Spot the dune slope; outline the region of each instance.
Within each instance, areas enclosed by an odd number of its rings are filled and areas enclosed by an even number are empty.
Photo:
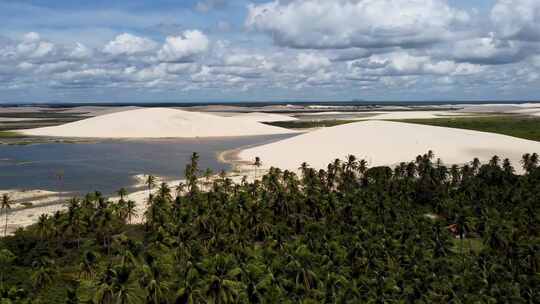
[[[343,159],[350,154],[354,155],[359,159],[364,159],[368,161],[370,166],[387,165],[394,165],[400,162],[413,160],[418,155],[431,150],[447,164],[461,164],[471,161],[474,157],[478,157],[485,162],[494,155],[498,155],[501,159],[509,158],[515,167],[519,167],[519,162],[523,153],[540,152],[540,142],[525,140],[503,135],[458,129],[395,122],[383,121],[366,121],[322,129],[273,143],[240,151],[239,158],[246,161],[252,161],[256,156],[260,157],[265,168],[272,166],[295,171],[304,161],[314,168],[326,168],[328,163],[337,158]]]
[[[58,126],[33,129],[23,131],[25,135],[68,137],[107,138],[183,138],[206,137],[235,136],[262,135],[294,133],[293,131],[260,123],[252,119],[230,118],[195,112],[164,108],[144,108],[108,114]]]

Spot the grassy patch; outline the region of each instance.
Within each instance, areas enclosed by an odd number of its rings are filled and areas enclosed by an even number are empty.
[[[525,116],[493,116],[491,117],[458,117],[446,118],[424,119],[417,119],[395,120],[402,122],[421,124],[428,125],[446,127],[465,129],[503,134],[530,140],[540,141],[540,118],[529,117]]]
[[[35,118],[58,119],[78,119],[85,118],[81,115],[88,114],[85,112],[69,113],[65,113],[49,111],[43,111],[41,112],[16,112],[0,113],[0,117],[9,118]]]
[[[268,125],[286,128],[293,129],[306,129],[310,128],[329,127],[358,122],[358,120],[310,120],[310,121],[299,120],[297,121],[287,121],[267,122],[264,123]]]
[[[19,133],[11,131],[0,131],[0,138],[20,138],[25,137],[25,136]]]

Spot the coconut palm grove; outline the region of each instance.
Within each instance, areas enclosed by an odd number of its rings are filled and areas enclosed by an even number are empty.
[[[196,153],[185,169],[186,181],[175,189],[148,179],[149,194],[144,219],[134,222],[137,206],[129,200],[125,189],[119,191],[120,200],[108,199],[98,192],[66,201],[67,211],[41,217],[38,223],[0,240],[0,303],[150,303],[154,304],[175,303],[540,303],[540,171],[537,154],[526,154],[519,165],[495,157],[483,164],[476,159],[465,165],[446,167],[431,151],[411,162],[405,162],[393,167],[368,167],[366,162],[353,156],[332,162],[325,170],[316,170],[304,163],[299,169],[299,174],[274,168],[238,183],[223,174],[210,181],[204,178]],[[2,205],[6,223],[9,218],[9,198],[4,196]]]

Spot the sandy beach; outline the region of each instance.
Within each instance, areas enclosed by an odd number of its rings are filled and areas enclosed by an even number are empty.
[[[277,142],[244,150],[238,154],[241,161],[252,161],[256,157],[260,157],[264,167],[274,166],[282,169],[297,170],[301,163],[305,161],[314,168],[326,168],[327,164],[337,158],[344,159],[347,155],[352,154],[358,158],[367,160],[370,166],[389,165],[394,165],[400,162],[412,160],[418,155],[431,150],[447,164],[463,164],[470,161],[476,156],[485,162],[494,155],[498,155],[501,159],[509,158],[515,167],[519,167],[519,161],[524,153],[540,152],[540,142],[526,140],[498,134],[458,129],[403,123],[383,121],[366,121],[322,129]]]
[[[8,229],[8,233],[13,233],[16,229],[30,225],[36,222],[41,214],[52,214],[55,212],[64,208],[62,204],[58,204],[59,197],[59,193],[53,191],[41,190],[32,190],[13,189],[9,190],[0,190],[0,196],[7,194],[10,199],[11,204],[9,214]]]
[[[7,231],[11,236],[18,228],[23,228],[31,225],[37,222],[40,215],[45,214],[52,216],[55,212],[66,210],[67,206],[64,202],[68,199],[62,199],[62,203],[58,203],[58,193],[50,191],[36,190],[21,191],[19,190],[13,190],[9,191],[0,191],[0,195],[8,192],[13,201],[12,208],[9,214],[8,228]],[[145,189],[133,192],[128,194],[125,199],[134,201],[136,204],[136,214],[131,221],[134,223],[143,223],[149,194],[157,192],[157,187],[153,187],[152,191]],[[252,173],[252,168],[246,167],[242,172],[229,172],[227,176],[232,179],[234,183],[240,183],[243,177],[246,176],[247,180],[252,181],[254,177]],[[174,194],[176,186],[180,183],[186,183],[184,179],[168,181],[166,183]],[[145,175],[136,176],[137,181],[136,186],[143,188],[145,187],[144,182]],[[26,208],[18,202],[24,200],[32,200],[32,206]],[[110,196],[109,201],[119,201],[119,196]],[[155,181],[158,186],[164,179],[158,176]],[[201,177],[199,181],[201,185],[208,181]],[[217,173],[211,177],[210,181],[218,177]]]

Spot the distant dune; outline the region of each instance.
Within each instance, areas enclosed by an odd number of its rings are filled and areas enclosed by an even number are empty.
[[[503,135],[458,129],[385,121],[366,121],[322,129],[273,143],[240,151],[239,158],[251,162],[256,156],[260,157],[265,168],[272,166],[295,171],[303,161],[315,168],[326,168],[327,164],[337,158],[344,159],[347,155],[352,154],[358,158],[367,160],[371,166],[386,165],[394,165],[400,162],[413,160],[418,155],[431,150],[447,164],[461,164],[471,161],[474,157],[478,157],[485,162],[494,155],[498,155],[501,159],[509,158],[516,168],[520,167],[521,156],[525,153],[540,152],[540,142],[521,139]]]
[[[271,126],[260,123],[256,119],[237,117],[220,117],[215,115],[165,108],[143,108],[108,114],[58,126],[26,130],[21,132],[27,135],[63,137],[108,138],[183,138],[208,137],[264,135],[294,133],[296,132],[287,129]]]

